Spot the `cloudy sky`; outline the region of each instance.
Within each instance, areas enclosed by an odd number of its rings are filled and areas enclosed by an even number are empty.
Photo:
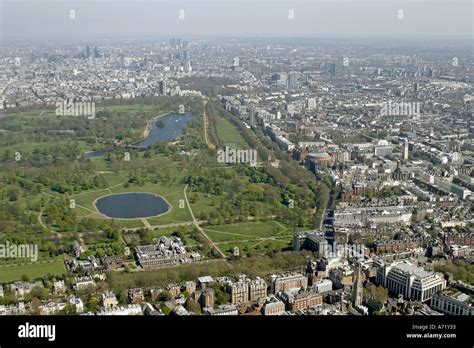
[[[1,21],[0,34],[2,39],[38,39],[131,38],[182,36],[193,37],[203,36],[282,37],[361,38],[389,38],[472,39],[474,10],[472,0],[246,0],[0,0]]]

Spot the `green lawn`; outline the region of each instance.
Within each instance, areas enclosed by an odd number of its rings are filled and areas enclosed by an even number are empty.
[[[244,251],[265,252],[272,250],[280,250],[291,244],[293,233],[288,229],[275,221],[267,221],[265,222],[252,222],[238,223],[226,225],[204,227],[206,234],[228,255],[232,255],[235,246],[239,249],[240,253]],[[261,239],[263,238],[273,238],[271,239]]]
[[[248,222],[238,223],[216,226],[211,226],[205,227],[206,231],[215,231],[224,236],[226,232],[229,237],[225,240],[234,240],[234,238],[231,234],[246,236],[250,238],[266,238],[275,236],[279,233],[285,231],[283,228],[274,221],[267,221],[263,222]],[[242,238],[235,236],[237,240]]]
[[[41,259],[36,263],[32,263],[16,265],[4,265],[0,266],[0,283],[6,283],[21,280],[22,275],[26,275],[32,280],[38,278],[44,277],[48,274],[57,275],[64,274],[66,270],[64,262],[61,256],[55,259],[44,260],[43,263]]]
[[[216,123],[216,127],[217,135],[223,144],[230,146],[244,149],[248,147],[247,143],[240,133],[237,128],[224,118],[218,118]]]

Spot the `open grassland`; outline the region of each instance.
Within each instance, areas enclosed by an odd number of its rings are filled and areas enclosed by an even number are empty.
[[[17,264],[4,264],[0,265],[0,283],[4,283],[16,281],[21,279],[24,274],[31,280],[43,277],[49,274],[54,275],[60,275],[66,273],[66,270],[62,256],[59,257],[51,259],[39,259],[38,262]]]

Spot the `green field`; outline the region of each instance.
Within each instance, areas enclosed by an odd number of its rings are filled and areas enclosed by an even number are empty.
[[[222,143],[228,146],[230,146],[244,149],[248,147],[247,143],[238,130],[238,129],[227,120],[223,118],[218,118],[215,127],[216,127],[217,135]]]
[[[235,246],[241,250],[245,249],[249,251],[252,250],[257,252],[262,251],[279,250],[290,245],[293,233],[285,226],[275,221],[268,221],[266,222],[247,222],[216,226],[203,227],[206,233],[226,254],[230,255]]]
[[[4,265],[0,266],[0,283],[5,283],[20,280],[23,275],[27,275],[30,280],[43,277],[48,274],[55,275],[60,275],[65,273],[66,271],[65,265],[62,257],[57,257],[56,259],[52,259],[41,262],[16,265]]]

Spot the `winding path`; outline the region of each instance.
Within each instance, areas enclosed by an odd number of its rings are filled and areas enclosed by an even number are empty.
[[[210,243],[211,246],[216,249],[219,254],[220,254],[222,258],[226,259],[226,256],[222,251],[207,235],[204,231],[200,226],[194,215],[188,200],[186,190],[187,192],[188,185],[186,185],[184,189],[184,194],[185,200],[193,220],[194,225]]]

